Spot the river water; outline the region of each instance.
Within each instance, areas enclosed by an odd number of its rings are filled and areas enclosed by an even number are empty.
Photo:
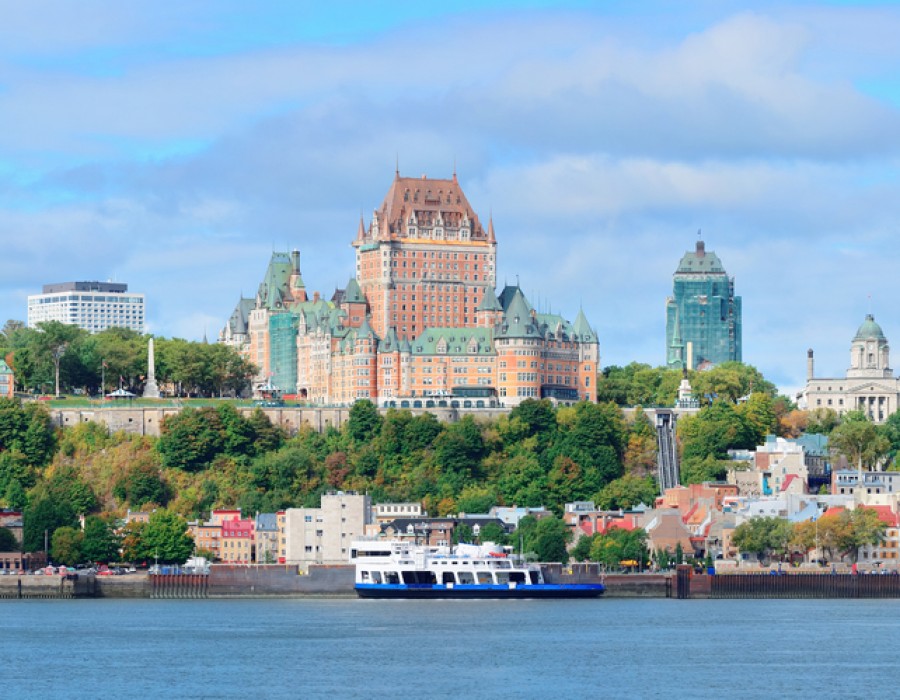
[[[900,639],[900,600],[756,600],[388,601],[345,599],[293,599],[289,600],[29,600],[0,602],[0,692],[9,697],[94,698],[520,698],[647,697],[830,698],[892,695],[898,691],[897,644]]]

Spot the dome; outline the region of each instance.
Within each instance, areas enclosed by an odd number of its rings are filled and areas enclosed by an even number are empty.
[[[874,339],[881,340],[886,340],[883,332],[879,324],[875,322],[872,314],[867,314],[865,320],[859,328],[853,341]]]

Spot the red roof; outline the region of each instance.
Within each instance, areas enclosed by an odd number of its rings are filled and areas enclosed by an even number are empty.
[[[889,526],[896,527],[898,524],[898,518],[897,514],[893,512],[890,506],[859,506],[869,510],[873,510],[877,513],[879,520]]]
[[[799,478],[799,476],[795,474],[788,474],[785,479],[782,485],[781,490],[783,492],[787,490],[789,486],[794,480]]]

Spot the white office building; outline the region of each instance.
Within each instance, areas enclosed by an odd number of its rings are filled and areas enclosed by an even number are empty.
[[[128,291],[128,285],[124,283],[87,281],[44,285],[42,294],[28,295],[27,325],[34,328],[39,322],[54,321],[77,326],[94,333],[113,327],[121,327],[144,333],[145,324],[144,305],[144,295]]]

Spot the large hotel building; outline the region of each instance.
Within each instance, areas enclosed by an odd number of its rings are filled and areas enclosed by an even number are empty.
[[[42,293],[28,296],[27,325],[34,328],[39,322],[54,321],[77,326],[94,333],[113,327],[127,328],[143,334],[144,330],[144,295],[128,291],[127,283],[87,281],[44,285]]]
[[[241,298],[219,339],[240,349],[259,369],[255,387],[258,393],[276,390],[316,404],[345,405],[367,398],[381,406],[414,407],[453,405],[464,407],[514,406],[526,398],[548,398],[564,403],[595,399],[599,354],[597,336],[580,310],[573,324],[560,316],[535,310],[517,285],[496,292],[497,244],[492,222],[485,227],[471,207],[455,175],[450,179],[406,178],[397,172],[386,197],[367,225],[361,220],[354,242],[357,269],[345,288],[326,300],[317,293],[309,298],[300,271],[299,252],[273,254],[255,298]]]

